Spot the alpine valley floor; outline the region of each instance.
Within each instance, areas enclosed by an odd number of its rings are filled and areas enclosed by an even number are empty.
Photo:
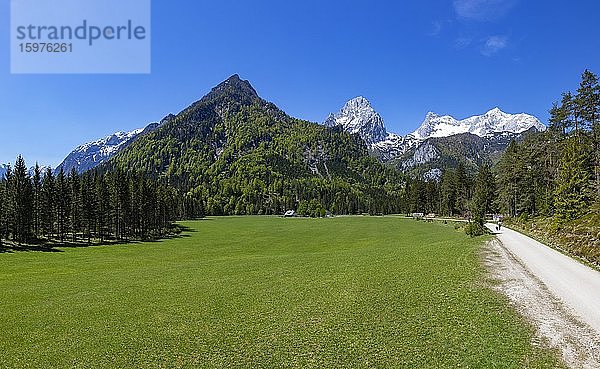
[[[158,242],[99,247],[64,249],[54,253],[21,252],[0,254],[0,367],[17,368],[92,368],[197,367],[384,368],[552,368],[561,366],[556,354],[535,343],[533,328],[512,309],[507,299],[491,289],[480,259],[485,238],[471,239],[449,225],[427,223],[391,217],[343,217],[331,219],[287,219],[272,217],[224,217],[181,223],[190,229],[182,237]]]

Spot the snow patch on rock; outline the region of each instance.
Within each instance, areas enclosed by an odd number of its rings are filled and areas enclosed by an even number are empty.
[[[424,140],[433,137],[446,137],[458,134],[469,133],[482,137],[486,137],[494,134],[503,132],[514,133],[520,133],[534,127],[541,132],[547,128],[535,117],[524,113],[516,114],[509,114],[502,111],[498,108],[495,108],[482,115],[474,116],[462,120],[458,120],[449,115],[441,116],[429,111],[420,127],[411,134],[419,140]]]

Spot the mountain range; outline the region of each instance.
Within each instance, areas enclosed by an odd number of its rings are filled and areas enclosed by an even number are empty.
[[[495,108],[483,114],[459,120],[447,115],[442,116],[429,112],[419,127],[413,132],[404,136],[388,132],[382,117],[365,97],[360,96],[348,101],[339,111],[328,116],[323,125],[331,129],[339,128],[348,133],[359,137],[363,140],[372,156],[402,172],[409,172],[422,176],[427,179],[437,179],[445,168],[455,166],[460,162],[473,169],[484,162],[495,162],[507,146],[513,139],[518,141],[531,132],[544,130],[545,126],[534,116],[526,114],[509,114]],[[181,115],[193,115],[198,105],[226,89],[232,100],[242,104],[251,105],[259,101],[269,110],[277,109],[273,105],[260,99],[250,84],[234,75],[211,91],[211,93],[178,115],[169,114],[159,122],[150,123],[146,127],[127,132],[117,132],[104,138],[80,145],[71,152],[57,168],[68,172],[73,169],[81,173],[106,163],[140,139],[176,121],[181,121]],[[210,144],[215,151],[214,156],[218,159],[226,149],[226,136]],[[231,107],[227,106],[216,112],[218,118],[225,119],[225,112]],[[4,175],[7,165],[0,165],[0,176]],[[177,147],[176,143],[165,142],[174,151]],[[155,146],[154,150],[165,151],[165,147]],[[205,130],[201,134],[206,135],[211,133]],[[278,111],[278,115],[282,116],[286,113]],[[176,127],[179,131],[185,127]]]
[[[512,140],[520,141],[529,133],[547,129],[535,116],[522,113],[518,114],[508,114],[495,107],[484,114],[460,120],[448,115],[441,116],[429,111],[418,129],[404,137],[394,133],[387,132],[383,119],[373,108],[371,104],[366,98],[360,96],[348,101],[336,114],[330,114],[323,124],[329,127],[340,127],[350,133],[359,135],[369,147],[371,153],[381,161],[392,165],[401,171],[417,173],[427,179],[438,179],[445,168],[457,166],[459,162],[473,170],[484,162],[495,163]]]
[[[62,169],[65,173],[69,173],[74,168],[78,173],[82,173],[98,166],[105,162],[124,149],[139,137],[156,129],[159,125],[171,116],[167,116],[159,123],[154,122],[149,124],[144,128],[137,129],[127,132],[116,132],[101,139],[80,145],[71,152],[56,169],[58,171]]]
[[[0,179],[4,178],[6,174],[9,167],[9,164],[0,164]],[[43,175],[49,168],[48,166],[39,166],[40,173]],[[34,175],[35,167],[36,166],[31,166],[28,170],[29,175],[32,176]]]

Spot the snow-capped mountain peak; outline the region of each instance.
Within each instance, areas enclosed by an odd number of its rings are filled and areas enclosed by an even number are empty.
[[[526,114],[509,114],[496,107],[483,114],[470,117],[460,121],[449,115],[440,115],[434,112],[428,112],[420,127],[412,133],[405,136],[387,132],[382,118],[373,108],[366,98],[359,96],[347,102],[338,113],[329,115],[324,124],[330,127],[338,126],[350,133],[360,135],[370,149],[380,160],[387,162],[400,158],[411,152],[413,156],[405,160],[400,167],[403,171],[438,158],[440,154],[434,146],[428,144],[430,138],[438,138],[470,133],[485,139],[493,140],[500,135],[516,136],[532,128],[542,131],[547,129],[536,117]],[[431,179],[440,174],[439,170],[430,172]]]
[[[0,163],[0,180],[4,179],[4,177],[8,169],[9,165],[10,164],[4,164]]]
[[[372,144],[384,140],[387,135],[383,120],[379,114],[375,111],[368,100],[361,95],[347,102],[338,113],[329,115],[324,124],[329,127],[340,126],[346,131],[353,134],[359,134],[367,144]]]
[[[101,139],[80,145],[72,152],[77,153],[86,153],[92,150],[96,149],[97,153],[102,157],[107,157],[120,150],[121,146],[125,144],[130,140],[143,132],[144,128],[140,128],[127,132],[119,131],[112,134]]]
[[[141,135],[155,130],[159,125],[159,123],[152,123],[144,128],[137,129],[127,132],[119,131],[100,139],[80,145],[71,152],[57,168],[58,172],[61,168],[66,174],[74,168],[78,173],[82,173],[95,167],[103,163],[125,148],[134,141]]]
[[[538,119],[533,116],[524,113],[518,114],[508,114],[496,107],[482,115],[470,117],[462,120],[458,120],[451,116],[440,116],[434,113],[428,113],[420,127],[411,134],[419,140],[424,140],[433,137],[446,137],[463,133],[469,133],[484,137],[497,133],[505,132],[520,133],[534,127],[538,130],[545,130],[546,128]]]

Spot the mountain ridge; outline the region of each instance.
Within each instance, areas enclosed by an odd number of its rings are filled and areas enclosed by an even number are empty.
[[[417,173],[430,179],[434,179],[440,176],[444,168],[455,165],[459,162],[471,168],[484,162],[495,162],[511,140],[520,140],[532,130],[541,132],[547,128],[535,117],[526,113],[512,114],[506,113],[496,107],[481,115],[476,115],[460,120],[448,115],[440,115],[429,111],[420,126],[412,133],[402,136],[387,131],[381,117],[371,106],[370,102],[361,96],[348,101],[338,113],[332,114],[325,120],[324,125],[330,127],[340,127],[350,133],[359,135],[369,147],[371,153],[381,161],[389,164],[403,172]],[[429,167],[430,173],[424,172],[420,166]],[[479,150],[480,158],[472,151]]]
[[[475,115],[459,120],[449,115],[440,115],[434,112],[428,112],[419,127],[411,133],[403,136],[387,131],[381,115],[374,110],[369,100],[361,96],[349,100],[337,113],[331,113],[326,119],[323,124],[329,127],[340,126],[350,133],[355,134],[360,134],[364,141],[370,144],[375,144],[386,140],[397,141],[400,137],[403,141],[416,139],[422,141],[434,137],[446,137],[463,133],[471,133],[482,137],[502,132],[521,133],[533,127],[539,130],[547,129],[538,118],[526,113],[511,114],[503,112],[500,108],[496,107],[480,115]]]
[[[102,164],[124,149],[138,138],[154,130],[174,116],[170,114],[163,118],[160,122],[154,122],[150,123],[144,127],[128,131],[118,131],[102,138],[92,141],[80,145],[70,152],[56,168],[53,172],[57,172],[62,169],[65,173],[69,173],[73,168],[79,174],[92,169]]]
[[[429,111],[420,126],[413,132],[404,136],[387,131],[383,118],[373,107],[368,99],[361,95],[350,100],[336,113],[331,113],[323,123],[328,128],[340,127],[346,132],[360,136],[374,156],[384,163],[396,162],[430,138],[446,137],[466,133],[471,133],[481,137],[491,137],[502,132],[508,131],[515,135],[534,127],[539,130],[546,129],[539,120],[533,116],[524,113],[516,114],[505,113],[496,107],[481,115],[476,115],[460,120],[448,115],[440,115]],[[94,168],[106,162],[133,143],[140,137],[153,131],[158,127],[178,117],[200,120],[205,119],[213,120],[224,119],[231,112],[242,106],[258,104],[280,117],[286,115],[273,104],[262,99],[248,80],[242,80],[238,74],[234,74],[214,87],[204,96],[191,104],[176,115],[171,113],[157,123],[152,123],[143,128],[127,132],[117,132],[103,138],[80,145],[71,152],[56,169],[68,172],[73,168],[80,173]],[[223,137],[212,144],[218,157],[222,152],[227,138]],[[215,110],[197,110],[198,106],[208,105],[220,107]],[[406,163],[396,167],[401,170],[406,167]],[[227,102],[223,104],[223,96],[227,96]],[[201,134],[206,135],[210,132],[202,130]]]
[[[523,113],[513,114],[506,113],[496,107],[481,115],[476,115],[463,119],[459,120],[449,115],[445,115],[441,116],[433,112],[428,112],[420,127],[410,134],[414,137],[422,140],[433,137],[446,137],[457,134],[466,133],[471,133],[481,137],[503,132],[520,133],[534,127],[539,130],[545,130],[546,128],[537,118],[531,115]]]

